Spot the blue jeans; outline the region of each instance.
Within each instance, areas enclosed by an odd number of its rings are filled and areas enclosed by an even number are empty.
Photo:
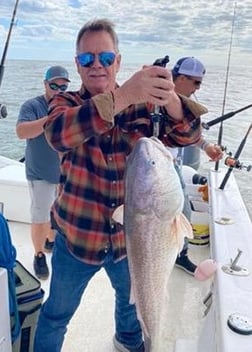
[[[87,285],[90,279],[103,267],[107,274],[115,291],[115,318],[116,336],[118,341],[130,347],[138,347],[142,342],[142,334],[140,325],[137,319],[135,305],[129,304],[130,290],[130,279],[127,259],[123,259],[117,263],[113,263],[112,253],[108,252],[107,256],[103,265],[91,265],[83,263],[72,256],[66,246],[66,240],[61,234],[57,233],[54,248],[52,259],[52,274],[49,297],[43,305],[41,309],[35,336],[34,347],[34,352],[60,352],[63,343],[67,325],[78,307],[82,296]],[[94,313],[98,308],[94,306]]]

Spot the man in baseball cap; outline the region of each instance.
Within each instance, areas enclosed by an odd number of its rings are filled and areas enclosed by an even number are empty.
[[[179,94],[183,95],[189,98],[195,93],[195,91],[200,89],[203,78],[206,72],[204,65],[197,59],[193,57],[183,57],[178,60],[172,70],[173,79],[175,86],[175,91]],[[201,135],[201,138],[197,144],[188,146],[183,148],[178,148],[178,150],[173,152],[177,153],[177,159],[185,165],[191,166],[197,170],[200,165],[200,149],[204,150],[211,160],[219,160],[222,156],[222,151],[220,147],[214,144],[207,142]],[[188,258],[188,239],[185,239],[184,247],[180,253],[176,260],[175,266],[183,270],[192,275],[194,275],[197,266]],[[182,186],[184,190],[185,202],[183,212],[190,222],[190,216],[191,210],[189,198],[185,191],[185,186],[183,182]],[[178,171],[180,173],[179,168]]]
[[[68,71],[63,67],[61,66],[51,66],[46,72],[45,77],[45,81],[49,81],[48,82],[58,79],[63,79],[67,81],[68,82],[70,82],[69,77]]]
[[[21,139],[26,139],[25,160],[26,175],[30,192],[31,200],[31,236],[34,249],[33,266],[35,275],[40,279],[47,279],[49,276],[49,269],[46,260],[45,251],[52,251],[54,243],[55,232],[51,229],[50,216],[50,210],[57,193],[57,188],[60,176],[60,162],[58,153],[49,146],[45,137],[43,127],[48,117],[48,102],[55,95],[66,91],[70,82],[67,70],[61,66],[52,66],[46,72],[44,78],[44,93],[28,100],[22,104],[19,114],[16,129],[17,136]]]
[[[173,79],[175,83],[176,89],[177,92],[188,97],[195,93],[196,90],[200,89],[201,84],[204,76],[206,72],[204,65],[197,59],[193,57],[184,57],[179,59],[175,65],[172,70]]]

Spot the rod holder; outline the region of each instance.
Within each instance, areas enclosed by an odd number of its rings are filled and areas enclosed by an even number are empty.
[[[222,266],[222,270],[227,274],[233,275],[236,276],[247,276],[250,274],[248,269],[244,267],[237,265],[239,259],[242,253],[242,252],[239,248],[236,257],[232,260],[231,258],[230,264],[227,264]]]

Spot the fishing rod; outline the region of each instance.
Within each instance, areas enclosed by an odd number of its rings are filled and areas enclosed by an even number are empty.
[[[236,3],[235,1],[234,6],[233,14],[231,31],[230,40],[229,50],[228,57],[228,61],[227,65],[226,76],[223,101],[222,111],[222,115],[224,115],[226,100],[227,90],[229,74],[230,64],[231,55],[233,36],[235,19]],[[221,121],[219,129],[218,138],[217,144],[220,146],[222,145],[223,129],[223,121]],[[219,167],[219,161],[216,161],[215,166],[215,171],[218,171]]]
[[[239,160],[239,158],[244,147],[246,143],[248,135],[252,129],[252,123],[251,123],[244,137],[240,143],[236,152],[233,158],[231,157],[226,158],[225,163],[225,164],[229,166],[229,168],[224,177],[219,189],[224,190],[224,188],[230,176],[230,175],[234,168],[242,169],[243,167],[247,168],[247,171],[250,171],[252,167],[251,165],[247,166],[247,167],[242,165],[242,164]]]
[[[6,57],[10,39],[12,30],[14,24],[17,8],[19,0],[16,0],[16,2],[14,8],[10,25],[7,37],[4,48],[0,64],[0,88],[2,82],[4,71],[4,65]],[[6,118],[8,114],[6,105],[0,103],[0,119],[5,118]]]
[[[14,8],[10,25],[7,37],[4,48],[1,60],[0,67],[0,88],[2,82],[4,71],[4,65],[7,53],[8,48],[11,35],[12,29],[15,23],[15,18],[18,4],[19,0],[16,0],[16,2]]]
[[[160,121],[162,117],[162,113],[160,112],[160,108],[157,104],[156,106],[155,104],[154,111],[151,115],[153,124],[153,136],[158,137],[159,135],[159,129]],[[153,65],[158,66],[165,67],[166,65],[169,61],[169,56],[167,55],[163,58],[157,59],[153,64]]]
[[[235,111],[232,111],[219,117],[212,120],[206,123],[203,122],[202,125],[202,127],[208,130],[209,130],[210,127],[216,124],[232,117],[236,114],[241,112],[252,107],[252,104],[250,104],[246,106]]]

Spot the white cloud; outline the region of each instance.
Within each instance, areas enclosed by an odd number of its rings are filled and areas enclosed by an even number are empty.
[[[178,0],[172,3],[165,0],[110,0],[102,1],[94,0],[90,1],[80,0],[21,0],[17,10],[17,24],[14,28],[8,55],[9,58],[27,59],[72,60],[76,35],[80,27],[88,20],[95,17],[107,17],[115,22],[120,41],[120,48],[122,52],[130,61],[147,59],[168,54],[176,60],[180,55],[190,55],[206,57],[208,61],[219,60],[226,57],[229,46],[232,24],[234,18],[233,51],[238,58],[252,54],[252,43],[251,38],[252,30],[250,25],[252,17],[252,0],[237,1],[235,16],[233,16],[234,1],[228,0],[223,1],[217,0]],[[0,42],[4,43],[10,22],[15,0],[0,0]]]

